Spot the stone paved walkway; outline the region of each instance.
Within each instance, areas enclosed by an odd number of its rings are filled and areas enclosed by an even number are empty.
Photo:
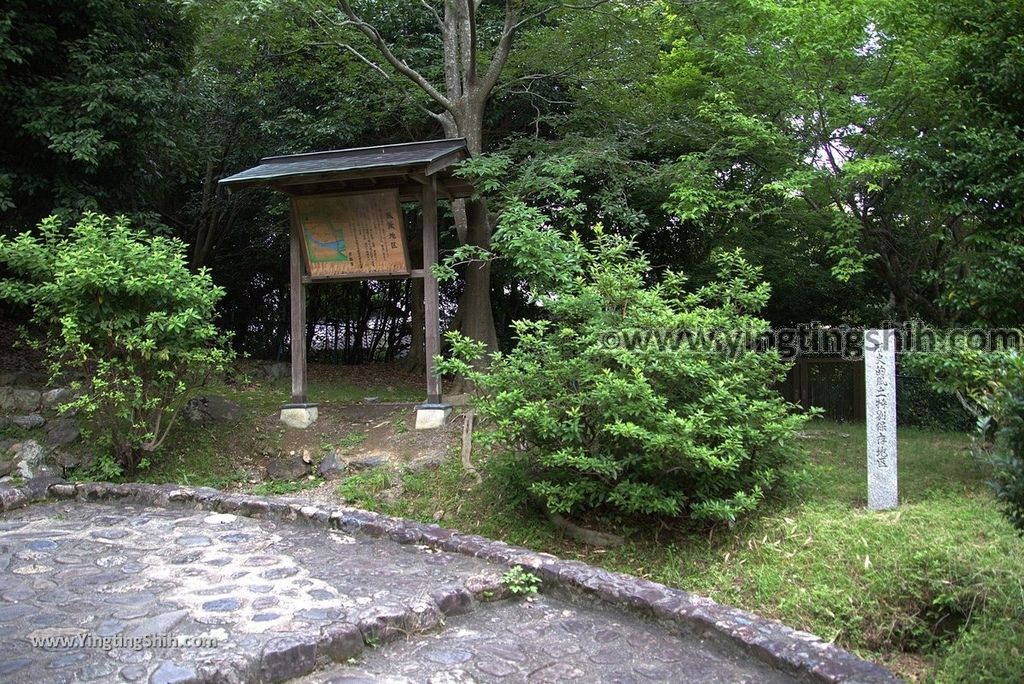
[[[441,632],[401,641],[388,648],[369,651],[355,664],[339,667],[305,678],[306,683],[327,681],[336,684],[368,684],[372,682],[479,682],[484,681],[556,683],[563,682],[709,682],[789,682],[793,680],[767,668],[713,648],[702,640],[674,636],[657,627],[612,611],[574,605],[543,596],[528,601],[502,602],[449,621]]]
[[[499,682],[642,681],[782,682],[792,679],[738,649],[649,623],[618,611],[542,596],[527,600],[505,598],[500,578],[506,568],[476,558],[337,531],[225,514],[127,504],[65,501],[35,504],[0,515],[0,682],[141,681],[159,683],[207,681],[239,682],[278,681],[301,675],[303,682]]]

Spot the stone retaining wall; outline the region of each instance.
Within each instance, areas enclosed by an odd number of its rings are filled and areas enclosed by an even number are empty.
[[[16,478],[23,480],[39,477],[64,475],[66,469],[84,465],[80,441],[81,431],[75,419],[62,413],[61,406],[73,399],[73,393],[68,388],[45,388],[46,379],[34,371],[15,373],[0,373],[0,427],[5,433],[0,439],[0,484],[11,481]]]
[[[866,661],[815,636],[741,610],[721,605],[708,599],[650,581],[510,545],[432,525],[395,518],[348,507],[329,510],[279,498],[229,494],[214,489],[161,485],[92,483],[72,484],[51,478],[30,481],[22,488],[0,488],[0,512],[50,497],[88,501],[125,500],[148,506],[178,506],[324,527],[389,539],[402,544],[413,543],[531,570],[543,580],[543,590],[606,603],[673,627],[716,638],[738,647],[777,668],[812,682],[891,682],[900,681],[882,667]]]

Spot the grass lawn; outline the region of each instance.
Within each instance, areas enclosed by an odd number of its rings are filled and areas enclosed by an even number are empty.
[[[865,426],[814,421],[803,437],[809,456],[795,489],[755,517],[733,527],[699,531],[667,529],[635,530],[625,546],[606,550],[590,549],[563,537],[546,519],[509,495],[506,478],[483,462],[484,483],[475,487],[454,459],[437,471],[406,476],[404,497],[392,504],[375,504],[371,481],[359,491],[358,504],[392,514],[428,521],[627,572],[706,595],[816,633],[918,681],[1024,681],[1024,540],[1004,521],[985,483],[985,469],[970,455],[968,435],[901,429],[899,439],[900,509],[889,513],[866,512]],[[349,481],[344,485],[352,493],[361,483]]]

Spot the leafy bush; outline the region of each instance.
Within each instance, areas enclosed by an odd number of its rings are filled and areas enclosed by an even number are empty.
[[[966,347],[940,355],[922,356],[914,360],[915,365],[925,370],[934,387],[941,391],[959,394],[965,403],[974,407],[973,411],[978,416],[977,427],[985,439],[994,441],[994,446],[989,459],[993,468],[993,484],[997,497],[1002,503],[1007,516],[1017,528],[1024,530],[1024,358],[1018,350],[1004,349],[993,351],[980,351]]]
[[[505,573],[502,578],[502,582],[505,588],[513,595],[517,596],[533,594],[537,594],[541,582],[540,578],[521,566],[514,566]]]
[[[936,391],[920,371],[903,366],[898,369],[897,388],[897,416],[899,425],[941,430],[968,432],[974,428],[974,419],[955,397],[950,394]]]
[[[124,217],[111,218],[89,213],[68,230],[54,216],[43,221],[38,236],[28,233],[0,240],[0,259],[16,277],[0,281],[0,297],[32,307],[33,321],[46,330],[45,340],[32,343],[44,351],[52,378],[70,380],[79,396],[64,407],[90,419],[101,442],[111,449],[119,467],[130,473],[163,443],[189,390],[203,383],[210,373],[223,371],[233,356],[213,322],[216,304],[223,293],[204,270],[193,274],[186,266],[184,244],[177,240],[148,236],[132,228]]]
[[[692,346],[641,340],[647,331],[745,331],[754,337],[767,329],[767,322],[752,315],[768,300],[769,288],[737,251],[715,256],[721,279],[689,295],[682,292],[683,277],[670,273],[659,286],[645,285],[649,265],[627,241],[598,230],[592,249],[583,248],[578,239],[566,244],[558,258],[572,267],[548,281],[549,290],[535,298],[547,314],[544,320],[515,322],[518,344],[510,353],[493,356],[488,370],[475,369],[472,363],[483,351],[476,342],[452,335],[453,358],[440,364],[443,371],[465,374],[481,392],[475,407],[494,426],[487,438],[508,458],[524,459],[525,486],[553,512],[613,511],[630,516],[689,517],[704,521],[731,521],[756,507],[768,491],[780,483],[794,450],[794,434],[806,419],[795,414],[772,387],[783,377],[787,366],[776,355],[741,346],[734,353],[712,352]]]
[[[997,426],[996,437],[996,449],[992,459],[994,470],[994,481],[997,497],[1002,503],[1008,517],[1015,526],[1024,531],[1024,358],[1017,351],[1001,354],[1002,363],[998,373],[993,379],[991,395],[987,403]]]

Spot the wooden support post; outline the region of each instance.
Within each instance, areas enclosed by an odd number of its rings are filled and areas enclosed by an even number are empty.
[[[440,378],[436,375],[434,358],[440,351],[438,282],[431,267],[438,262],[438,251],[437,200],[436,182],[433,177],[428,177],[422,189],[423,245],[423,261],[425,324],[425,356],[427,399],[427,404],[441,404]]]
[[[812,400],[810,370],[810,365],[806,357],[801,356],[797,358],[797,363],[799,382],[799,401],[804,411],[808,411],[812,406]]]
[[[303,261],[301,228],[294,207],[291,211],[290,252],[290,309],[292,404],[306,404],[308,400],[306,385],[306,287],[303,282]]]

